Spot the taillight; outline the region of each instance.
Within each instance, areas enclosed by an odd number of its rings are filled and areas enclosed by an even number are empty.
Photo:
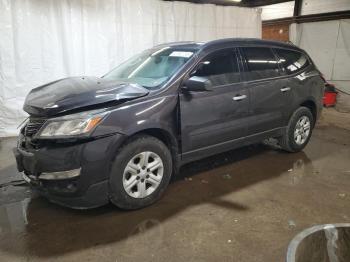
[[[320,76],[325,83],[327,83],[327,81],[324,76],[324,75],[320,73]]]
[[[335,87],[334,84],[331,83],[327,81],[322,73],[320,73],[320,76],[324,82],[326,87],[329,86],[333,87],[334,88]]]

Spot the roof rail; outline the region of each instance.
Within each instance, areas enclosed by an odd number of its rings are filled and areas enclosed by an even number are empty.
[[[291,41],[287,41],[286,43],[291,44],[289,45],[297,46]]]

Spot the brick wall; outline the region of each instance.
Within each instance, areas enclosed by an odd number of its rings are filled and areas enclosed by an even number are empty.
[[[263,39],[272,40],[282,41],[286,42],[289,41],[289,24],[279,24],[275,25],[263,25],[262,28],[262,37]]]

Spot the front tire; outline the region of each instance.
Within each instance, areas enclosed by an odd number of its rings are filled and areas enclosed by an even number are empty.
[[[308,143],[311,136],[314,125],[314,118],[309,108],[305,107],[300,107],[295,111],[291,117],[287,127],[283,136],[279,139],[279,143],[282,149],[288,152],[297,152],[302,150]]]
[[[172,159],[170,151],[163,142],[151,136],[138,136],[125,144],[118,152],[112,166],[109,181],[109,193],[111,202],[120,208],[129,210],[142,208],[151,205],[159,199],[168,185],[171,177],[172,169]]]

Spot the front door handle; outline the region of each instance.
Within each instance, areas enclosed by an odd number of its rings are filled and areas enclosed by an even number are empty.
[[[245,95],[238,95],[232,98],[234,99],[232,100],[236,101],[240,101],[247,98],[247,96]]]
[[[283,87],[285,88],[281,88],[280,91],[282,92],[286,92],[291,90],[291,88],[289,87]]]

